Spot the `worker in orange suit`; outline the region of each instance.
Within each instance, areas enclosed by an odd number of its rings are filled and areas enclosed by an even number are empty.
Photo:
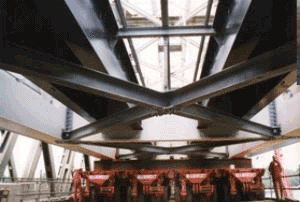
[[[274,188],[277,200],[278,199],[282,199],[284,196],[285,192],[284,188],[285,188],[283,183],[282,176],[282,168],[281,163],[277,160],[275,156],[273,156],[273,160],[270,164],[269,169],[270,173],[272,176]]]
[[[82,169],[76,169],[75,171],[74,169],[73,178],[73,182],[72,180],[73,186],[73,194],[72,192],[73,197],[73,201],[76,202],[80,202],[82,201],[81,184],[81,175]]]

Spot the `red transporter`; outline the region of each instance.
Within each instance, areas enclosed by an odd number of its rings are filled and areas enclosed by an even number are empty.
[[[114,179],[114,173],[112,172],[104,172],[102,173],[90,173],[90,174],[86,176],[87,180],[86,186],[88,187],[89,185],[93,184],[97,196],[99,196],[111,198],[113,197],[115,192]],[[91,193],[90,187],[89,189],[89,193]]]
[[[140,184],[142,187],[142,191],[143,195],[148,196],[153,196],[157,199],[159,200],[163,198],[165,190],[163,185],[162,187],[162,181],[163,173],[165,172],[153,171],[155,170],[149,171],[151,170],[147,171],[144,171],[134,175],[134,178],[136,178],[132,180],[133,184],[132,185],[132,189],[135,190],[132,194],[133,199],[136,200],[136,198],[138,195],[138,190],[137,186]]]
[[[141,163],[135,168],[123,166],[97,168],[95,172],[85,172],[80,169],[74,171],[73,176],[73,202],[92,201],[102,201],[106,200],[121,201],[136,201],[141,202],[150,200],[153,201],[168,201],[174,197],[178,201],[190,201],[194,200],[207,201],[223,201],[260,200],[264,198],[264,189],[261,178],[264,172],[263,169],[242,168],[232,169],[228,168],[224,169],[220,168],[202,169],[202,168],[183,166],[177,169],[170,160],[170,168],[164,164],[164,168],[140,168]]]
[[[190,169],[181,174],[183,176],[181,182],[182,183],[181,190],[181,198],[184,199],[188,196],[188,193],[194,195],[198,195],[198,197],[205,198],[211,198],[213,193],[214,193],[215,189],[213,184],[211,184],[211,178],[213,174],[213,170],[211,169]]]
[[[93,199],[103,196],[106,197],[111,198],[114,196],[115,188],[113,182],[114,173],[110,172],[101,173],[85,172],[81,170],[83,169],[78,169],[73,172],[73,192],[72,194],[73,198],[73,202],[80,202],[85,201],[88,199],[94,200]]]
[[[226,169],[226,170],[229,174],[230,188],[231,198],[237,198],[237,197],[243,200],[260,200],[264,199],[264,186],[262,183],[262,176],[264,173],[264,169],[245,168],[241,168],[239,169]]]

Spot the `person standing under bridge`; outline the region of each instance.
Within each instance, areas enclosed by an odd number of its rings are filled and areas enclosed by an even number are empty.
[[[269,169],[271,176],[272,174],[273,184],[276,196],[276,199],[283,199],[285,196],[286,198],[285,188],[284,183],[283,185],[282,174],[282,166],[280,162],[276,159],[276,156],[273,156],[273,160],[270,164]]]

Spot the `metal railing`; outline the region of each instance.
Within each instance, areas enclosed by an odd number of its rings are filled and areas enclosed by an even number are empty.
[[[72,192],[72,180],[55,179],[37,178],[0,178],[0,185],[5,186],[18,186],[19,192],[15,195],[23,199],[40,199],[45,198],[56,197],[71,196]]]
[[[284,188],[284,190],[288,190],[295,191],[300,190],[300,171],[299,174],[288,175],[286,176],[282,176],[282,178],[298,178],[298,185],[295,185],[298,187],[290,187]],[[271,197],[273,197],[273,192],[275,197],[275,191],[272,178],[271,176],[268,177],[266,177],[262,178],[264,185],[265,183],[265,181],[269,181],[269,185],[270,183],[271,187],[266,187],[263,189],[268,190],[272,191],[270,193]]]

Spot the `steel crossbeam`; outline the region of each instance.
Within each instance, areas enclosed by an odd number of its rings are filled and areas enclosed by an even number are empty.
[[[107,143],[109,142],[89,141],[83,141],[73,140],[61,141],[57,143],[72,144],[83,144],[101,146],[126,149],[131,149],[136,151],[136,153],[127,155],[121,155],[120,158],[127,158],[133,156],[137,156],[151,153],[155,155],[166,154],[189,154],[192,152],[196,152],[204,154],[212,153],[210,151],[205,149],[206,148],[237,144],[251,142],[264,140],[268,139],[258,138],[254,138],[232,139],[222,139],[223,141],[219,139],[214,140],[214,138],[208,140],[204,140],[187,145],[183,146],[173,147],[167,147],[155,146],[142,142],[138,142],[134,144],[130,144],[125,142],[113,142]]]
[[[169,96],[173,98],[170,102],[170,106],[180,106],[192,104],[196,102],[215,97],[240,89],[290,72],[296,68],[296,61],[294,55],[294,47],[292,43],[288,43],[283,46],[258,56],[250,60],[242,62],[226,69],[218,73],[202,79],[198,81],[174,91],[169,92]]]
[[[45,79],[52,83],[56,83],[64,86],[94,94],[99,96],[103,96],[114,99],[150,107],[162,107],[168,104],[166,103],[160,103],[167,101],[164,98],[164,94],[147,88],[142,87],[134,83],[128,82],[81,66],[61,59],[55,58],[49,55],[37,52],[33,50],[7,43],[6,48],[0,50],[4,53],[2,58],[0,58],[0,68],[3,69],[19,73],[29,76]]]
[[[119,113],[113,114],[112,115],[99,120],[90,124],[69,132],[64,133],[63,138],[68,139],[77,139],[92,135],[100,132],[108,128],[118,125],[130,124],[131,123],[145,119],[154,115],[155,114],[155,110],[148,108],[137,107],[133,107],[131,108],[123,111]]]
[[[211,36],[216,34],[215,30],[210,26],[201,26],[197,27],[193,26],[194,27],[163,27],[143,28],[128,28],[120,29],[115,37],[120,38],[128,38],[149,37],[154,37],[167,36],[171,37],[178,36],[201,36],[206,35]]]
[[[226,128],[232,128],[249,132],[262,135],[262,136],[273,137],[278,132],[273,130],[273,128],[260,124],[239,118],[231,115],[225,114],[217,110],[213,109],[208,109],[208,108],[197,105],[193,104],[195,105],[191,105],[186,108],[182,108],[177,111],[175,111],[175,114],[190,118],[197,119],[203,119],[223,124],[222,126]]]
[[[177,111],[185,115],[188,109],[182,108],[201,100],[218,96],[222,94],[236,90],[293,71],[296,67],[293,55],[293,47],[289,44],[256,57],[248,61],[242,62],[227,69],[177,90],[164,93],[156,91],[125,81],[104,74],[60,59],[54,58],[48,55],[29,49],[11,44],[7,44],[2,52],[5,57],[1,58],[1,63],[0,68],[23,74],[28,76],[42,78],[51,82],[66,86],[71,88],[88,92],[97,95],[137,104],[141,106],[134,109],[131,109],[124,114],[120,113],[117,117],[123,117],[123,121],[138,121],[158,114],[163,115]],[[72,131],[74,134],[77,133],[78,137],[81,137],[96,133],[107,127],[111,127],[118,122],[108,118],[105,122],[97,122],[87,127],[79,133]],[[270,132],[262,131],[263,128],[251,124],[251,131],[259,134],[270,135]],[[249,127],[244,125],[244,120],[236,121],[227,116],[227,120],[232,120],[231,122],[239,123],[237,128],[249,131]],[[137,115],[130,114],[130,110],[137,110]],[[283,60],[286,65],[281,65]],[[189,112],[194,111],[191,107]],[[206,111],[208,114],[212,112]]]
[[[210,65],[208,75],[212,75],[221,71],[223,68],[235,41],[242,24],[249,8],[252,0],[247,0],[241,1],[237,0],[233,0],[231,4],[233,5],[229,6],[228,7],[228,12],[219,17],[222,18],[221,20],[225,19],[225,22],[222,23],[222,26],[218,26],[217,30],[216,31],[217,33],[215,37],[219,44],[217,52],[213,61]],[[228,30],[232,30],[232,32],[228,34]],[[198,57],[202,56],[199,53]],[[202,71],[202,75],[204,75],[203,73]],[[225,15],[227,16],[222,16]]]

